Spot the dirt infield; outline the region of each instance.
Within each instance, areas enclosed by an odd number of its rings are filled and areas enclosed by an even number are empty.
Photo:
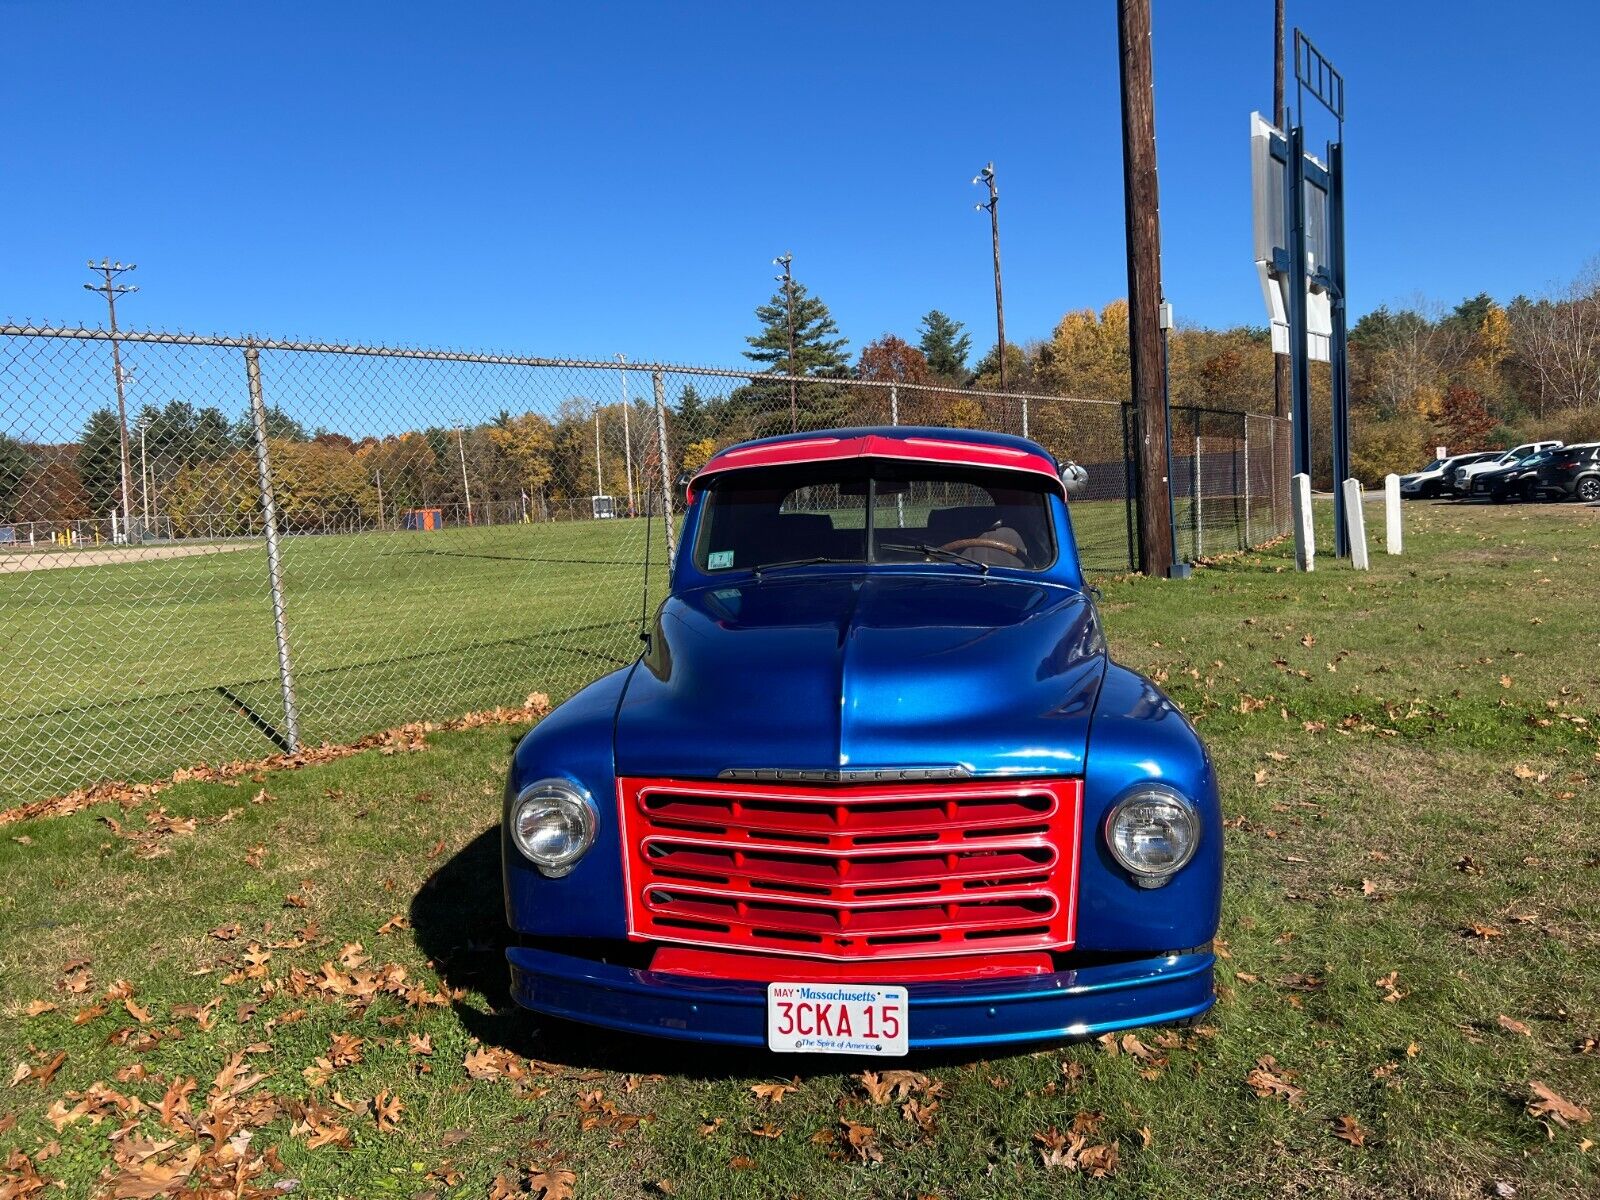
[[[184,545],[130,546],[109,545],[94,547],[48,548],[17,552],[0,552],[0,574],[44,570],[146,562],[257,548],[265,543],[257,541]]]

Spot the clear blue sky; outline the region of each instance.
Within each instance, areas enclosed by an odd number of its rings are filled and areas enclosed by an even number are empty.
[[[0,12],[0,100],[9,117],[0,148],[0,315],[98,324],[104,309],[80,287],[85,257],[108,255],[141,263],[126,324],[497,348],[544,354],[735,363],[772,284],[771,256],[791,248],[798,277],[829,303],[853,347],[888,330],[912,336],[920,314],[937,306],[969,323],[977,350],[993,342],[989,243],[970,178],[991,157],[1000,172],[1008,330],[1014,339],[1045,335],[1064,309],[1101,304],[1125,292],[1113,0],[1026,4],[809,2],[805,4],[561,3],[92,3],[10,0]],[[1482,289],[1503,299],[1568,277],[1600,248],[1600,159],[1590,143],[1600,7],[1591,3],[1290,1],[1289,11],[1347,76],[1352,304],[1357,312],[1420,293],[1450,302]],[[1270,106],[1271,0],[1155,0],[1157,112],[1167,290],[1182,317],[1214,325],[1265,320],[1249,260],[1247,114]]]

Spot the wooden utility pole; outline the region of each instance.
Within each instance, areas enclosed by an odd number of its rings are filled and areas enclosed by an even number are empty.
[[[791,432],[798,432],[796,385],[794,377],[797,373],[794,316],[794,298],[792,272],[792,252],[786,252],[773,261],[783,267],[783,274],[776,279],[783,284],[785,300],[788,342],[788,357],[786,371],[789,376],[789,401],[791,420]]]
[[[118,276],[137,268],[135,264],[113,263],[104,258],[97,266],[91,259],[87,264],[88,270],[102,274],[104,282],[100,284],[85,283],[83,288],[104,295],[108,305],[114,380],[119,430],[120,490],[124,536],[128,541],[142,541],[144,534],[142,528],[138,538],[132,537],[133,515],[129,482],[129,440],[125,398],[126,377],[121,363],[115,302],[119,296],[138,291],[138,286],[117,283]]]
[[[1153,97],[1150,0],[1119,0],[1118,19],[1127,246],[1130,356],[1136,443],[1135,462],[1138,483],[1139,569],[1146,575],[1165,578],[1173,565],[1167,435],[1160,322],[1161,289],[1159,211]]]
[[[988,211],[991,217],[991,228],[993,267],[997,328],[998,389],[1003,393],[1007,390],[1007,373],[1000,246],[998,226],[998,193],[994,165],[991,160],[973,180],[974,184],[983,183],[988,187],[989,197],[988,202],[980,203],[975,208]]]

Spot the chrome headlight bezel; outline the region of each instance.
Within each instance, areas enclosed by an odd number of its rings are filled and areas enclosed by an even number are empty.
[[[548,878],[560,878],[570,873],[594,844],[597,827],[597,811],[588,793],[572,781],[562,777],[547,777],[522,788],[507,810],[507,828],[510,838],[522,855]],[[569,841],[561,851],[550,853],[531,838],[533,827],[523,819],[539,811],[555,814],[564,821],[569,830]]]
[[[1170,785],[1153,781],[1142,781],[1123,792],[1107,810],[1102,829],[1102,836],[1110,856],[1141,888],[1162,887],[1194,859],[1204,832],[1199,809],[1191,799]],[[1179,854],[1169,862],[1154,864],[1139,861],[1126,852],[1117,835],[1118,823],[1141,808],[1161,811],[1167,819],[1179,819],[1187,832],[1187,839]]]

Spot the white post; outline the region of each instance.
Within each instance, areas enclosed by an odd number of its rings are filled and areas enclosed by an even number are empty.
[[[1203,514],[1201,494],[1202,486],[1201,459],[1202,445],[1201,438],[1197,435],[1194,440],[1194,455],[1191,461],[1191,511],[1194,548],[1194,557],[1197,561],[1204,556],[1203,545]]]
[[[1352,562],[1354,569],[1369,570],[1368,548],[1365,533],[1361,482],[1351,477],[1342,483]]]
[[[1401,555],[1403,551],[1402,513],[1399,475],[1391,473],[1385,477],[1386,552],[1391,555]]]
[[[1448,457],[1447,446],[1440,445],[1435,447],[1436,453],[1435,457],[1439,459],[1444,459]]]
[[[1310,479],[1307,473],[1297,473],[1292,477],[1291,496],[1295,542],[1295,557],[1297,569],[1308,572],[1314,570],[1315,548],[1311,501]]]

